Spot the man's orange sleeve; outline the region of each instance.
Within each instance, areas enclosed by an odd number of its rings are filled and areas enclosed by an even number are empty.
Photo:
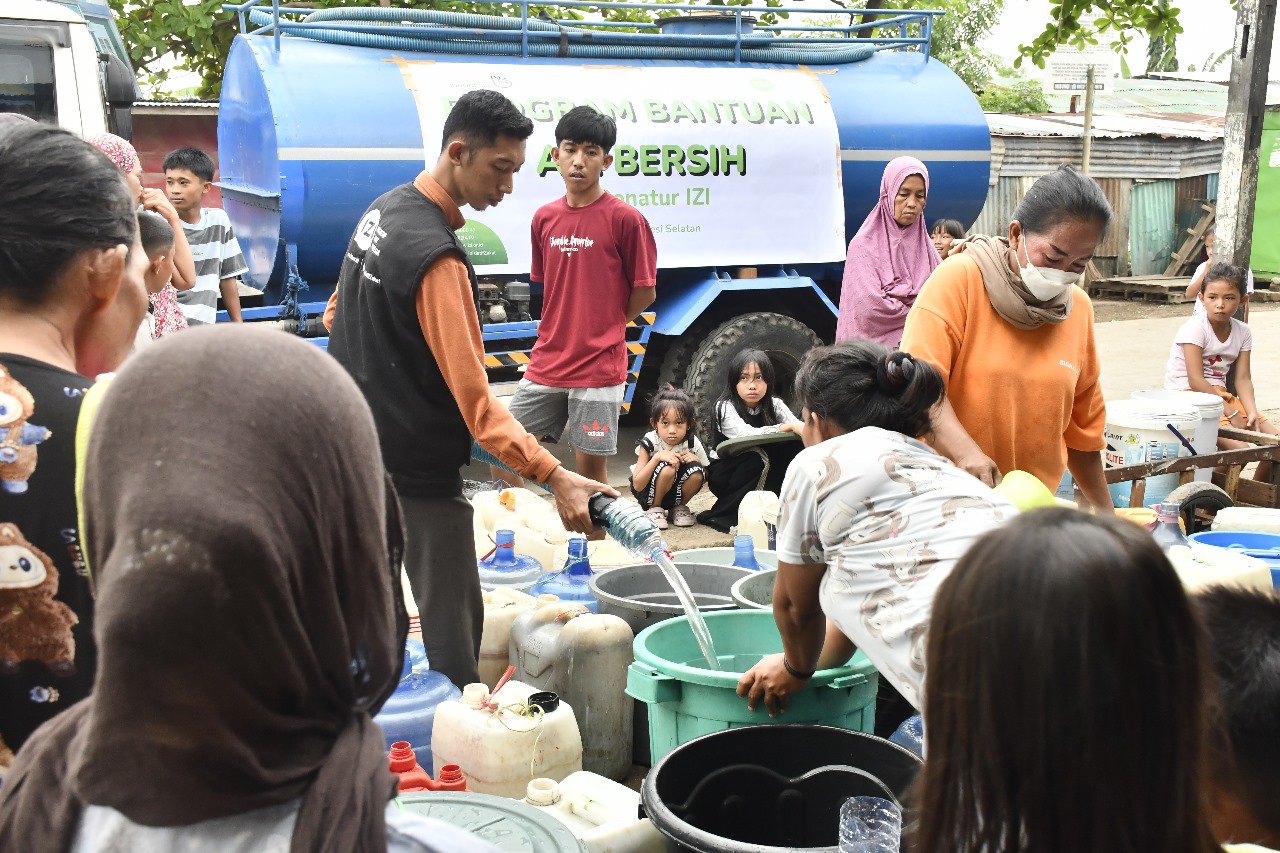
[[[470,433],[481,446],[523,477],[544,484],[560,463],[527,432],[492,394],[482,360],[483,343],[467,270],[461,260],[451,253],[437,258],[427,269],[419,286],[416,303],[418,318],[425,339],[458,406]]]

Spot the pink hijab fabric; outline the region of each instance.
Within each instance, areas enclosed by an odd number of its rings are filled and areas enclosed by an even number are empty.
[[[130,142],[116,135],[109,133],[100,133],[88,139],[89,143],[103,152],[126,174],[130,174],[139,163],[139,158],[135,148]]]
[[[929,175],[924,163],[912,157],[899,157],[888,162],[882,177],[879,200],[849,244],[841,291],[836,342],[858,339],[872,340],[894,348],[900,342],[907,314],[924,282],[941,261],[930,239],[923,214],[907,227],[899,226],[894,216],[894,201],[901,186],[910,175],[921,175],[928,194]]]

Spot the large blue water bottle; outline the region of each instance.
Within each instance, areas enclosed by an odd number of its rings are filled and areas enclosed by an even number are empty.
[[[764,568],[757,561],[754,554],[754,543],[751,535],[735,535],[734,540],[734,566],[754,571],[759,571]]]
[[[408,639],[400,681],[391,697],[385,702],[375,719],[383,731],[387,749],[396,741],[406,741],[410,743],[419,762],[425,766],[431,765],[431,735],[436,709],[441,703],[458,699],[462,693],[444,674],[429,670],[426,652],[421,643]]]
[[[490,590],[497,586],[512,586],[523,591],[544,573],[544,568],[539,561],[532,557],[516,553],[514,532],[510,530],[497,530],[495,536],[495,548],[491,554],[477,561],[481,587],[486,590]]]
[[[558,596],[561,601],[580,603],[594,613],[598,611],[598,603],[591,591],[589,583],[592,573],[588,558],[588,541],[584,536],[570,537],[568,544],[568,557],[563,568],[559,571],[546,574],[541,577],[528,589],[528,593],[535,596],[549,594]]]

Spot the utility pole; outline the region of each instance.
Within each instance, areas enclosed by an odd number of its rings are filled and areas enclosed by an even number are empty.
[[[1248,268],[1254,217],[1260,146],[1277,0],[1239,0],[1231,67],[1229,95],[1224,130],[1224,150],[1220,173],[1215,236],[1215,257]]]
[[[1082,172],[1086,176],[1090,174],[1090,168],[1092,144],[1092,125],[1094,109],[1094,96],[1095,74],[1094,66],[1090,65],[1087,70],[1086,79],[1086,87],[1084,107],[1083,131]]]

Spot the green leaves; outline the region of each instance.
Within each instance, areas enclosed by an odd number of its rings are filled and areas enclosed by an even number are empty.
[[[1049,111],[1050,107],[1038,80],[1022,79],[1005,85],[989,84],[978,95],[978,100],[984,112],[1013,113],[1043,113]]]
[[[222,10],[222,0],[109,0],[125,43],[146,87],[164,90],[169,67],[197,72],[202,80],[197,94],[207,98],[218,97],[226,55],[239,28],[234,14]],[[1061,45],[1086,46],[1108,41],[1123,56],[1138,29],[1169,47],[1183,30],[1178,21],[1179,9],[1167,0],[1055,0],[1044,30],[1029,44],[1020,46],[1014,66],[1019,68],[1024,60],[1044,69],[1047,57]],[[999,65],[999,58],[977,46],[999,21],[1005,0],[885,0],[869,4],[884,12],[906,9],[939,9],[948,13],[934,21],[931,53],[952,68],[975,91],[982,91]],[[568,9],[549,4],[529,9],[535,15],[544,10],[553,17],[585,21],[585,12],[596,12],[605,20],[638,25],[683,12],[628,9]],[[513,3],[454,0],[388,0],[392,8],[418,8],[513,16],[520,12]],[[761,24],[772,25],[787,17],[784,0],[764,0],[769,7],[780,11],[760,14]],[[371,6],[376,0],[311,0],[306,7]],[[752,0],[705,0],[712,6],[752,6]],[[831,0],[837,7],[865,9],[868,1]],[[1080,18],[1090,11],[1099,13],[1093,26],[1083,25]]]
[[[217,98],[220,91],[222,73],[231,44],[239,30],[237,16],[222,9],[223,0],[108,0],[117,18],[117,24],[143,85],[153,93],[169,91],[166,83],[173,70],[193,71],[201,76],[197,94],[200,98]],[[536,16],[543,11],[555,18],[586,21],[586,12],[596,12],[605,21],[639,24],[650,23],[657,17],[667,17],[685,13],[634,9],[592,8],[564,8],[549,4],[530,7],[530,16]],[[389,6],[400,9],[429,9],[517,17],[520,13],[517,4],[497,2],[465,2],[461,0],[390,0]],[[310,0],[299,4],[308,8],[376,6],[376,0]],[[788,17],[785,11],[759,14],[761,24],[773,25]],[[753,0],[707,0],[711,6],[751,6]],[[785,0],[765,0],[765,5],[782,10]],[[294,4],[283,1],[282,10]],[[654,0],[660,3],[677,0]],[[260,8],[271,9],[269,3]]]
[[[1125,54],[1136,31],[1145,31],[1152,41],[1171,47],[1183,29],[1178,21],[1179,7],[1169,5],[1169,0],[1060,0],[1051,7],[1050,19],[1045,28],[1030,44],[1020,46],[1014,65],[1019,68],[1025,59],[1043,70],[1046,58],[1062,45],[1080,47],[1099,44],[1099,37],[1108,39],[1116,51]],[[1081,18],[1092,11],[1098,15],[1092,27],[1081,22]]]

